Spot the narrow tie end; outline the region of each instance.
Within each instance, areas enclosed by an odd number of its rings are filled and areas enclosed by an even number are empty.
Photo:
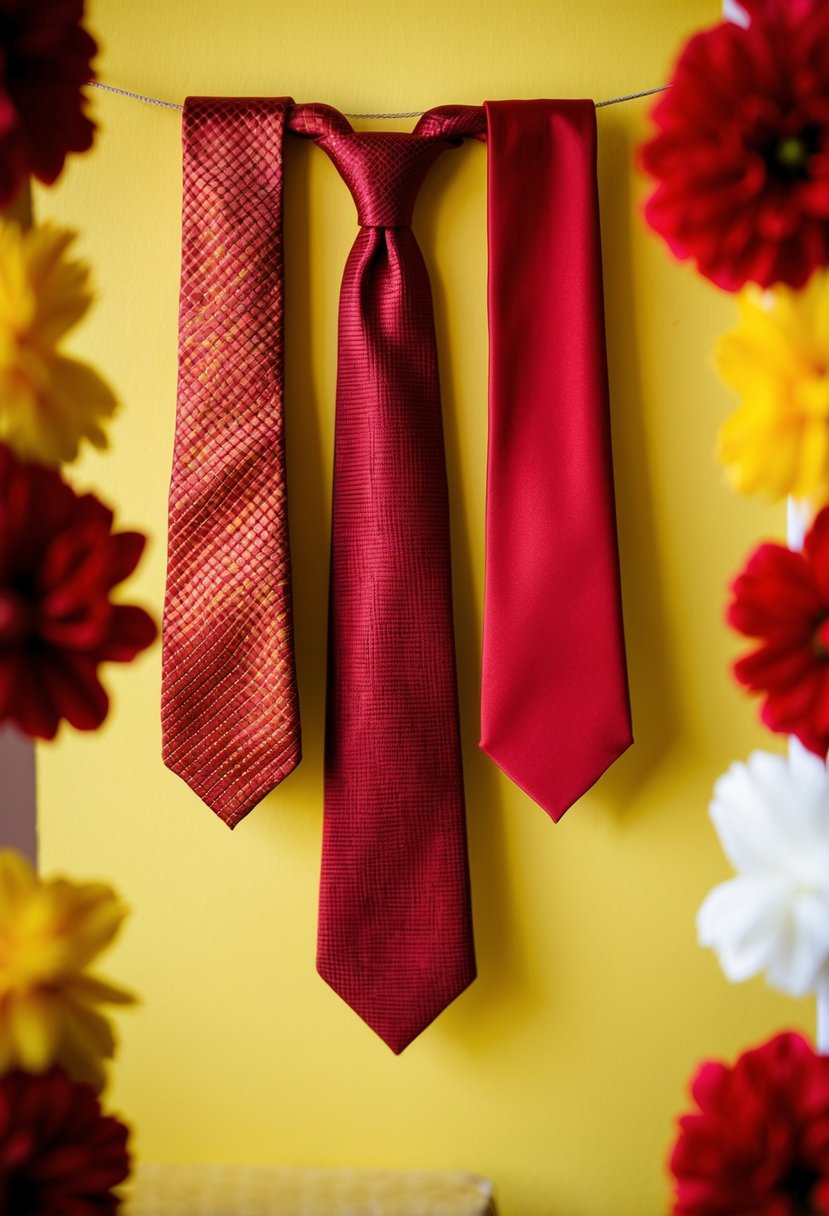
[[[628,731],[619,741],[608,745],[602,757],[588,770],[584,770],[582,778],[574,783],[569,791],[558,789],[555,798],[537,787],[535,781],[522,777],[519,767],[501,758],[500,748],[485,738],[480,739],[478,746],[514,785],[519,787],[527,796],[547,813],[554,823],[558,823],[567,811],[579,801],[599,780],[611,766],[634,742],[632,733]]]
[[[231,830],[295,769],[301,759],[301,748],[298,742],[294,751],[280,758],[279,763],[245,781],[235,774],[233,780],[215,777],[211,774],[192,773],[162,752],[162,756],[165,766],[183,781],[200,800]]]
[[[344,992],[343,987],[354,985],[340,984],[338,975],[326,974],[328,967],[326,960],[317,958],[317,972],[325,982],[389,1048],[398,1057],[476,978],[477,972],[473,961],[470,973],[459,979],[458,985],[448,992],[424,994],[417,1008],[400,1006],[399,996],[392,985],[384,985],[384,997],[374,1000],[368,992]]]

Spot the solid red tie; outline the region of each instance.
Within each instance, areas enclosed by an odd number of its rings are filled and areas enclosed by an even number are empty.
[[[481,111],[453,108],[425,115],[413,133],[354,132],[344,116],[326,106],[298,106],[289,117],[292,131],[313,138],[330,157],[353,194],[361,227],[343,274],[340,307],[331,565],[324,822],[317,966],[322,977],[398,1053],[475,978],[454,654],[447,488],[431,291],[424,262],[410,226],[416,195],[428,169],[443,151],[483,125]]]
[[[299,763],[300,733],[293,649],[283,416],[282,146],[288,99],[187,98],[183,118],[183,192],[178,404],[169,511],[167,584],[163,628],[162,697],[163,759],[231,828]]]
[[[487,102],[490,370],[481,746],[506,774],[557,821],[632,742],[621,603],[610,434],[596,163],[596,119],[594,102],[587,100]]]

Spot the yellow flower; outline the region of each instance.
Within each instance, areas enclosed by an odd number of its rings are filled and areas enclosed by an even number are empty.
[[[741,396],[741,404],[720,430],[718,453],[735,488],[743,494],[764,493],[773,501],[789,495],[822,503],[829,497],[829,272],[820,271],[799,292],[780,285],[765,295],[755,290],[746,290],[739,299],[740,324],[721,338],[715,356],[720,376]]]
[[[65,256],[77,234],[47,225],[23,232],[12,222],[0,224],[0,441],[11,447],[20,457],[52,465],[73,460],[84,438],[100,449],[107,446],[101,423],[114,412],[117,402],[110,388],[90,366],[57,352],[62,338],[86,313],[92,301],[88,267]]]
[[[0,1074],[16,1066],[38,1074],[56,1063],[62,1065],[71,1076],[102,1089],[105,1079],[103,1061],[114,1056],[115,1040],[110,1023],[97,1007],[108,1004],[132,1005],[134,998],[125,991],[87,974],[86,967],[113,940],[127,912],[113,890],[102,884],[73,883],[61,878],[42,881],[23,857],[11,849],[0,852]]]

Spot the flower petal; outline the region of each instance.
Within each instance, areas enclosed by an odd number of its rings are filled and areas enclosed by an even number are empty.
[[[61,1029],[59,1003],[48,990],[33,991],[15,996],[7,1005],[8,1026],[15,1050],[15,1060],[30,1072],[42,1073],[55,1061]]]
[[[698,944],[715,949],[724,974],[732,982],[742,982],[773,966],[782,971],[781,958],[788,940],[788,916],[791,894],[790,886],[782,876],[770,879],[751,876],[740,876],[717,887],[707,896],[697,913]]]
[[[737,983],[763,971],[769,983],[797,996],[812,990],[829,962],[829,777],[825,761],[795,743],[788,758],[755,751],[746,765],[734,764],[716,784],[710,812],[725,852],[738,872],[737,877],[713,889],[702,904],[697,921],[700,944],[714,948],[727,978]]]
[[[97,649],[97,659],[102,660],[128,662],[154,642],[158,634],[157,626],[148,613],[139,607],[116,605],[113,609],[106,640]]]

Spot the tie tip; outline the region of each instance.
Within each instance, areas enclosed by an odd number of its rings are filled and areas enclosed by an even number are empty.
[[[411,1002],[407,1007],[406,1002],[394,997],[395,983],[384,983],[382,994],[375,990],[374,995],[358,990],[361,985],[355,984],[353,976],[344,979],[338,967],[336,976],[328,974],[324,961],[318,960],[317,971],[321,978],[386,1045],[397,1057],[434,1022],[437,1017],[473,982],[477,974],[473,959],[469,959],[453,985],[443,984],[428,993],[410,994]]]
[[[541,772],[538,764],[526,765],[504,758],[502,746],[483,736],[478,746],[512,783],[518,787],[556,823],[595,785],[604,774],[634,742],[632,732],[628,728],[616,741],[596,750],[590,758],[584,758],[581,764],[571,766],[571,777],[567,780],[555,779],[565,768],[565,764],[550,765],[549,769]]]
[[[175,758],[162,751],[162,758],[166,767],[186,784],[193,794],[231,830],[295,769],[301,758],[301,751],[298,745],[290,755],[281,757],[278,764],[257,775],[248,774],[241,778],[235,775],[233,779],[218,777],[213,773],[192,772],[177,763]]]

